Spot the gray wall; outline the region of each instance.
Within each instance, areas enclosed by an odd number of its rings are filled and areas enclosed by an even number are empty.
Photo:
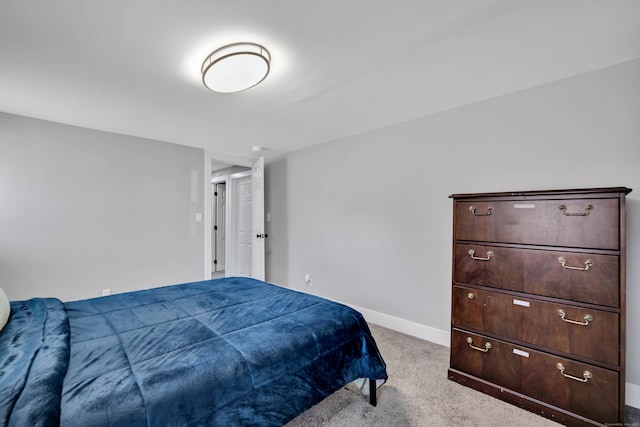
[[[12,300],[51,295],[66,300],[100,296],[103,289],[110,288],[113,293],[202,279],[204,254],[204,222],[195,222],[195,214],[203,211],[204,181],[204,151],[199,149],[58,124],[40,120],[0,113],[0,284]]]
[[[627,382],[640,384],[640,329],[632,326],[640,323],[640,265],[634,261],[640,259],[640,61],[637,60],[386,128],[375,132],[295,152],[267,162],[266,211],[270,213],[267,272],[269,280],[433,328],[449,331],[450,315],[452,201],[447,197],[453,193],[622,186],[635,189],[628,197],[628,325]],[[313,275],[313,287],[305,286],[304,274]]]

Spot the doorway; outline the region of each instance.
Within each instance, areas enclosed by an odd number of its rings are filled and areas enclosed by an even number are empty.
[[[226,252],[226,244],[227,222],[226,216],[227,196],[227,180],[219,182],[213,183],[213,222],[212,226],[213,234],[212,238],[213,246],[212,255],[213,253],[212,268],[212,278],[217,278],[224,277],[225,272]]]
[[[264,158],[259,158],[251,168],[235,166],[212,172],[211,185],[211,217],[209,238],[210,250],[210,270],[211,278],[238,276],[252,277],[261,280],[265,280],[265,240],[268,236],[264,229]]]

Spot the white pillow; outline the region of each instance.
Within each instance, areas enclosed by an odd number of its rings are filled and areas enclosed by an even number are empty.
[[[0,286],[0,332],[6,324],[8,320],[10,313],[10,306],[9,301],[5,293]]]

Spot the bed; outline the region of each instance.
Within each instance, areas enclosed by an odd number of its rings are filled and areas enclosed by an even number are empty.
[[[317,297],[249,278],[227,278],[158,288],[66,303],[52,297],[10,302],[11,314],[0,334],[0,425],[127,426],[171,425],[262,426],[282,425],[337,390],[360,378],[369,378],[371,403],[375,404],[375,389],[387,379],[386,367],[368,327],[360,313],[346,306]]]

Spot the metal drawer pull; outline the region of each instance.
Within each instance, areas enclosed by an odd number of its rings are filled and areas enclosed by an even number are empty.
[[[594,261],[590,259],[588,259],[584,262],[585,266],[584,268],[582,267],[577,267],[567,266],[566,264],[567,260],[563,257],[559,257],[558,260],[562,266],[563,268],[571,270],[587,271],[590,267],[594,265]]]
[[[566,314],[564,310],[560,309],[557,312],[564,322],[565,322],[578,325],[585,326],[589,324],[589,322],[593,321],[593,317],[589,314],[585,314],[584,317],[584,322],[581,322],[568,319],[565,318]]]
[[[475,257],[475,251],[472,249],[471,248],[468,252],[472,259],[476,260],[485,261],[489,261],[494,254],[492,251],[488,251],[486,252],[486,256],[485,258],[479,257]]]
[[[470,205],[469,210],[473,215],[478,216],[487,216],[491,215],[493,208],[494,207],[488,207],[486,212],[485,213],[481,213],[477,212],[475,207],[471,206]]]
[[[473,293],[469,292],[467,296],[470,299],[474,299],[475,297],[475,295]]]
[[[587,205],[585,208],[584,212],[580,213],[576,213],[566,212],[567,208],[565,205],[560,205],[559,208],[563,213],[566,216],[586,216],[590,214],[594,207],[593,205]]]
[[[586,383],[589,379],[593,377],[592,373],[589,371],[584,371],[583,374],[583,378],[576,377],[565,373],[564,371],[565,369],[564,365],[561,363],[557,363],[556,367],[560,370],[561,374],[565,377],[571,379],[581,382]]]
[[[474,346],[473,343],[473,339],[470,337],[468,337],[466,341],[472,349],[477,350],[483,352],[488,352],[491,347],[492,347],[490,343],[489,342],[485,343],[484,348]]]

